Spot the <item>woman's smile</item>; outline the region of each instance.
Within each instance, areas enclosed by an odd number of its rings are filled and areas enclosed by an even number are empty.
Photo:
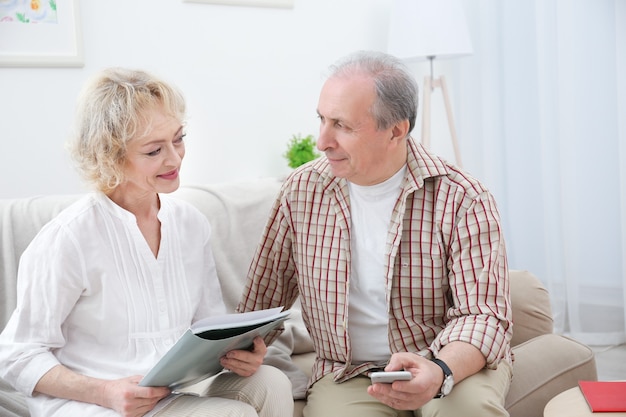
[[[166,173],[158,175],[158,177],[164,179],[169,180],[173,180],[177,178],[178,176],[178,169],[176,169]]]

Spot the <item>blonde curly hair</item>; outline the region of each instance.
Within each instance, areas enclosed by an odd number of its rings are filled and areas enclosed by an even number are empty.
[[[67,147],[78,171],[86,182],[106,194],[124,181],[124,166],[127,155],[127,145],[132,139],[147,134],[150,129],[150,121],[147,117],[148,110],[159,107],[182,123],[185,116],[186,105],[184,98],[178,89],[146,72],[121,68],[110,68],[104,70],[91,79],[84,87],[78,100],[74,134],[68,142]]]

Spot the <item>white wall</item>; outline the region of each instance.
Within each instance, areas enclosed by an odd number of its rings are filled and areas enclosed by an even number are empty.
[[[125,66],[149,70],[178,85],[184,91],[189,107],[187,155],[181,174],[183,183],[202,183],[284,175],[289,170],[282,156],[287,142],[293,133],[318,134],[318,123],[315,111],[324,71],[336,59],[354,50],[363,49],[386,50],[390,0],[296,0],[294,9],[256,8],[189,3],[179,0],[92,0],[79,2],[83,35],[85,64],[83,68],[0,68],[0,198],[12,198],[43,194],[80,192],[85,191],[66,154],[64,144],[73,123],[75,99],[85,80],[98,70],[110,66]]]

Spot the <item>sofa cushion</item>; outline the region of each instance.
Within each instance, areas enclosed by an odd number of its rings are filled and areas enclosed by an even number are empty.
[[[541,335],[549,334],[553,332],[553,320],[550,305],[550,298],[546,289],[536,276],[529,272],[524,270],[509,270],[511,300],[513,312],[513,336],[510,345],[515,346]]]
[[[209,220],[212,230],[212,246],[225,304],[229,311],[234,311],[241,295],[249,266],[259,241],[273,202],[277,194],[281,184],[277,179],[270,178],[256,180],[207,185],[187,185],[179,188],[173,195],[190,203],[200,210]]]

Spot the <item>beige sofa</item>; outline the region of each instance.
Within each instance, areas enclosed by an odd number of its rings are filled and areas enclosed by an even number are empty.
[[[553,396],[576,385],[579,379],[593,380],[597,377],[593,353],[588,347],[568,338],[553,333],[549,298],[547,292],[538,279],[526,271],[511,271],[511,285],[514,325],[513,343],[515,356],[514,375],[506,406],[512,417],[541,417],[545,405]],[[209,219],[214,229],[214,251],[225,298],[229,308],[235,309],[248,266],[261,233],[272,202],[281,184],[276,179],[260,179],[250,181],[202,186],[183,186],[175,194],[197,206]],[[16,275],[18,260],[22,252],[37,232],[50,218],[80,196],[74,195],[54,195],[12,200],[0,200],[0,328],[4,327],[15,305]],[[285,332],[273,349],[274,363],[281,366],[290,366],[285,359],[293,358],[295,363],[308,373],[313,358],[312,347],[296,308],[292,317],[289,321]],[[0,416],[28,416],[23,397],[15,392],[0,380]],[[306,377],[286,367],[288,374],[293,376],[298,395],[302,395]],[[294,416],[300,416],[304,401],[298,400]]]

